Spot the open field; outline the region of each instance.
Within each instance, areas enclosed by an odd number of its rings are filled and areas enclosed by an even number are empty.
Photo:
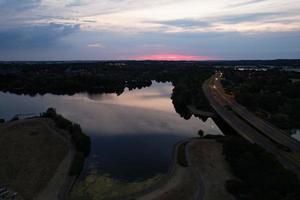
[[[53,121],[49,119],[39,119],[27,119],[5,123],[0,125],[0,183],[7,185],[25,199],[35,199],[39,193],[45,189],[56,173],[58,168],[64,159],[68,154],[69,150],[66,142],[67,138],[63,131],[58,132],[54,125]],[[66,181],[61,179],[52,185],[59,187],[61,181]],[[63,166],[64,170],[69,170],[65,166]]]

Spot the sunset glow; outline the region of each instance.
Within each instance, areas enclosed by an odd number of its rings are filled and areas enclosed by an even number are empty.
[[[180,61],[182,60],[189,61],[208,60],[210,60],[213,58],[206,56],[201,56],[189,55],[171,54],[159,54],[157,55],[148,55],[132,57],[131,59],[136,60],[161,60],[176,61]]]

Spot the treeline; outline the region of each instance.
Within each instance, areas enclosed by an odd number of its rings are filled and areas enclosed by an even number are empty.
[[[213,73],[213,70],[200,70],[200,71],[183,75],[182,74],[183,77],[177,81],[173,83],[174,87],[171,98],[175,109],[178,114],[182,117],[186,119],[190,119],[192,115],[192,114],[189,109],[188,106],[192,105],[194,106],[198,109],[204,111],[210,111],[210,105],[205,96],[202,90],[202,86],[205,80],[209,78]]]
[[[202,88],[203,82],[213,74],[213,69],[201,67],[197,63],[193,62],[128,62],[119,65],[103,62],[105,63],[76,63],[50,64],[46,65],[38,64],[30,65],[18,64],[4,65],[0,66],[0,90],[6,92],[6,91],[19,94],[28,94],[32,95],[49,93],[58,94],[73,94],[79,92],[98,93],[116,93],[120,96],[127,87],[130,90],[138,88],[147,87],[151,86],[152,81],[165,82],[171,82],[174,86],[172,97],[173,104],[177,113],[185,119],[189,119],[192,115],[188,108],[190,104],[201,110],[207,110],[209,105],[203,93]]]
[[[263,118],[269,121],[280,128],[285,129],[294,129],[300,128],[300,73],[277,70],[259,71],[239,71],[227,69],[223,71],[226,79],[222,83],[227,91],[231,91],[235,96],[236,100],[243,105],[255,112]]]
[[[70,175],[79,175],[83,168],[85,158],[89,155],[91,146],[91,142],[89,137],[82,132],[80,125],[72,123],[72,122],[66,119],[62,116],[56,113],[56,109],[50,108],[44,113],[42,113],[41,117],[50,118],[54,121],[57,127],[66,130],[70,135],[72,139],[74,145],[76,149],[76,154],[69,172]]]
[[[126,87],[132,89],[146,87],[150,86],[152,80],[164,82],[168,81],[173,82],[175,81],[183,75],[189,74],[198,71],[199,66],[193,63],[189,64],[179,63],[157,62],[143,63],[129,62],[125,64],[123,63],[104,63],[80,63],[44,64],[36,64],[32,65],[26,64],[9,64],[11,65],[5,64],[0,65],[0,90],[20,94],[30,94],[30,95],[51,93],[54,94],[72,94],[80,92],[97,93],[114,93],[121,94]]]
[[[226,186],[227,190],[240,200],[293,200],[300,199],[300,183],[295,174],[286,169],[277,161],[275,157],[267,152],[256,144],[252,144],[239,136],[235,135],[236,136],[228,136],[222,140],[223,144],[223,152],[230,165],[232,171],[237,179],[227,181]]]

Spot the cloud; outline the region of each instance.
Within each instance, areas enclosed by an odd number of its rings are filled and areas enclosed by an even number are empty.
[[[218,16],[202,18],[190,18],[171,20],[160,20],[144,21],[144,23],[149,24],[148,26],[158,27],[155,31],[159,31],[168,33],[191,32],[197,33],[206,32],[238,32],[250,34],[257,34],[269,32],[287,32],[300,30],[299,22],[300,16],[293,12],[265,12],[263,13],[255,13],[233,14],[225,14]]]
[[[246,22],[261,21],[265,19],[269,18],[273,19],[278,17],[284,15],[284,13],[278,12],[271,12],[267,13],[251,13],[235,15],[223,16],[215,19],[214,21],[224,22],[225,23],[234,23],[232,24]]]
[[[99,43],[94,43],[86,45],[90,48],[104,48],[105,46],[103,44]]]
[[[229,7],[237,7],[249,5],[259,3],[269,1],[267,0],[248,0],[244,2],[234,3],[236,4],[230,4]]]
[[[66,7],[80,6],[84,5],[88,5],[90,2],[87,0],[72,0],[70,3],[66,4]]]
[[[7,0],[0,0],[0,11],[21,11],[34,8],[35,7],[41,4],[41,0]]]
[[[276,19],[280,16],[282,16],[287,15],[287,14],[279,12],[271,12],[267,13],[251,13],[235,15],[226,15],[215,17],[209,17],[205,19],[198,19],[190,18],[173,20],[157,21],[144,21],[147,23],[155,23],[165,25],[178,27],[185,28],[207,28],[212,27],[214,23],[219,23],[234,24],[246,22],[252,22],[261,21],[265,19]]]
[[[181,27],[185,27],[189,28],[194,27],[209,27],[211,24],[208,22],[203,21],[194,19],[176,19],[178,20],[155,21],[148,21],[148,23],[157,23],[165,25]]]
[[[25,48],[30,47],[28,48],[35,47],[46,47],[50,45],[55,43],[59,39],[63,37],[76,32],[79,31],[80,27],[79,25],[61,24],[50,23],[45,25],[28,26],[9,29],[0,30],[0,41],[1,45],[0,48]]]

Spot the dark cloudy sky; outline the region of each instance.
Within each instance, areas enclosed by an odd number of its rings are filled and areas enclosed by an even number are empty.
[[[300,58],[300,0],[150,0],[34,0],[0,0],[0,60],[95,60],[102,59],[106,60],[115,59],[167,59],[171,60],[182,59],[196,60],[217,59],[265,59],[288,58]]]

